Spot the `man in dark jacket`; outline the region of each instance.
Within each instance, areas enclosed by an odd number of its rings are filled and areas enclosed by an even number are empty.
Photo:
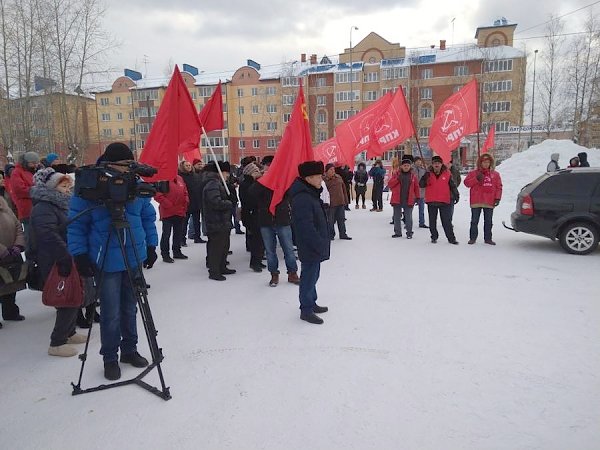
[[[324,180],[330,197],[328,212],[328,221],[330,229],[330,238],[335,240],[335,224],[337,223],[339,234],[339,238],[343,240],[352,240],[347,234],[345,222],[345,209],[348,204],[348,200],[346,187],[346,183],[342,178],[335,170],[334,164],[328,163],[325,168]]]
[[[322,324],[324,320],[315,314],[327,312],[328,307],[316,305],[317,296],[316,285],[319,278],[321,262],[330,259],[330,243],[328,226],[322,201],[320,200],[322,177],[324,170],[323,162],[317,161],[308,161],[298,165],[299,178],[294,182],[289,190],[292,208],[292,221],[295,231],[299,258],[301,262],[301,272],[299,294],[301,319],[314,324]]]
[[[179,174],[183,179],[187,187],[189,202],[187,210],[187,214],[183,222],[182,246],[187,246],[186,241],[186,236],[188,228],[188,224],[192,219],[191,228],[193,229],[194,243],[202,243],[206,242],[201,237],[201,228],[200,215],[202,199],[201,182],[201,176],[194,171],[192,164],[187,161],[181,161],[179,168]]]
[[[372,194],[373,208],[369,211],[375,211],[379,212],[383,211],[383,201],[382,201],[384,185],[384,180],[386,171],[383,167],[382,161],[378,159],[370,170],[368,175],[373,179]]]
[[[366,170],[366,166],[364,162],[360,162],[358,165],[353,177],[355,184],[356,204],[355,208],[359,210],[359,199],[362,195],[362,209],[366,209],[365,198],[369,176]]]
[[[266,267],[262,263],[262,257],[264,253],[264,245],[260,229],[259,218],[258,203],[256,197],[251,194],[252,186],[256,185],[256,180],[262,176],[260,169],[253,161],[245,164],[242,174],[243,178],[239,188],[239,195],[241,203],[241,220],[246,230],[246,242],[248,250],[251,254],[250,264],[250,268],[257,272],[262,272],[262,269]]]
[[[207,249],[207,262],[210,279],[220,281],[226,280],[225,275],[237,273],[234,269],[228,269],[225,264],[230,244],[230,234],[232,226],[231,215],[232,203],[217,169],[217,163],[211,162],[205,166],[206,182],[203,191],[202,204],[202,217],[208,238]],[[218,162],[223,177],[227,180],[230,170],[230,164],[226,161]]]

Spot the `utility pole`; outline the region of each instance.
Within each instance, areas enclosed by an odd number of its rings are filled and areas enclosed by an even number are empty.
[[[358,30],[358,27],[354,26],[351,26],[350,31],[350,115],[352,116],[354,115],[353,104],[354,99],[353,84],[353,59],[352,36],[352,31],[354,30]]]
[[[533,80],[532,97],[531,120],[530,136],[529,145],[530,148],[533,144],[533,132],[534,112],[535,90],[536,68],[536,62],[538,50],[536,50],[538,49],[534,50],[534,61]]]

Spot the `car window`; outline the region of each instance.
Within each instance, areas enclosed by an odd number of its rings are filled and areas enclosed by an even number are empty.
[[[600,174],[590,173],[564,172],[550,177],[543,183],[543,190],[550,195],[577,196],[591,196],[600,181]]]

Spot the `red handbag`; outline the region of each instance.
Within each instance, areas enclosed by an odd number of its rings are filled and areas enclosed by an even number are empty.
[[[82,307],[84,298],[84,291],[81,279],[74,263],[72,263],[72,268],[69,276],[65,277],[61,276],[58,272],[58,267],[55,262],[43,287],[42,298],[43,305],[59,308],[78,308]]]

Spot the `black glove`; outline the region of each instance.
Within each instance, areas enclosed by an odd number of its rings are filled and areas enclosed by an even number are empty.
[[[457,204],[459,202],[460,198],[460,197],[461,196],[457,195],[456,196],[454,199],[454,204]]]
[[[430,176],[431,171],[427,171],[427,173],[426,171],[422,177],[426,182]]]
[[[153,246],[147,246],[147,257],[143,264],[143,267],[147,269],[151,269],[158,258],[156,251],[156,248]]]
[[[496,199],[494,202],[494,207],[498,206],[500,202],[500,199]]]
[[[58,270],[58,274],[62,277],[67,277],[71,274],[73,261],[70,255],[68,255],[56,261],[56,263]]]
[[[74,256],[75,264],[80,276],[85,277],[93,277],[95,274],[95,270],[96,268],[94,263],[92,263],[86,254],[82,254]]]
[[[476,176],[476,178],[478,182],[482,182],[484,178],[484,176],[482,172],[478,172]]]

